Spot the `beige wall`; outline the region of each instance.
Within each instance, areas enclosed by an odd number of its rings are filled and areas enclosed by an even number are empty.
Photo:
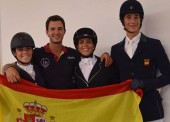
[[[125,33],[121,24],[119,20],[119,10],[120,6],[124,0],[63,0],[0,0],[1,7],[0,20],[0,69],[4,64],[15,61],[15,59],[12,55],[10,49],[10,41],[13,35],[18,32],[23,31],[30,33],[34,39],[37,47],[45,45],[48,41],[45,32],[45,22],[48,17],[55,14],[59,14],[65,19],[67,32],[63,41],[63,44],[69,46],[74,47],[72,40],[74,32],[81,27],[90,27],[94,29],[98,35],[98,43],[96,53],[98,55],[105,51],[110,52],[111,45],[115,44],[123,39]],[[139,0],[142,4],[144,8],[145,16],[143,23],[142,30],[143,33],[151,37],[157,38],[161,40],[163,45],[164,46],[169,58],[170,56],[170,45],[169,41],[170,35],[170,6],[170,0]],[[166,122],[170,121],[167,115]],[[169,108],[165,107],[166,111],[170,109],[170,105]],[[166,99],[166,100],[170,101],[170,98]]]
[[[96,53],[98,55],[105,51],[110,52],[110,46],[120,41],[124,36],[124,31],[118,17],[119,13],[119,9],[121,4],[124,0],[88,0],[84,1],[74,0],[52,0],[48,1],[44,0],[2,0],[1,5],[2,3],[1,10],[1,50],[2,48],[1,64],[3,65],[8,62],[12,62],[15,60],[12,55],[9,47],[12,36],[16,33],[20,31],[25,31],[31,34],[33,37],[37,46],[39,47],[44,45],[48,42],[48,38],[46,37],[45,30],[45,22],[48,17],[55,14],[59,14],[65,19],[67,32],[63,41],[64,45],[73,47],[72,38],[75,31],[81,27],[90,27],[94,29],[97,33],[99,38]],[[168,42],[169,38],[170,26],[169,21],[170,23],[170,18],[169,14],[170,10],[170,4],[169,0],[140,0],[144,8],[145,14],[142,30],[146,35],[156,38],[160,39],[167,50],[168,56],[170,56],[170,43]]]

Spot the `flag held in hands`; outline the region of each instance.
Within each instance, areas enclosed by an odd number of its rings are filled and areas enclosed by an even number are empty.
[[[141,98],[142,90],[136,93],[130,89],[129,85],[131,81],[129,80],[120,84],[100,87],[85,89],[61,90],[52,90],[39,87],[29,82],[24,80],[20,83],[13,84],[8,82],[6,78],[2,75],[0,75],[0,122],[143,122],[139,107],[139,105]]]

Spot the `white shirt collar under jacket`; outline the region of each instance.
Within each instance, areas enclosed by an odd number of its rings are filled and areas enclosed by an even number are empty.
[[[125,47],[124,48],[126,53],[128,54],[130,58],[132,58],[136,50],[141,37],[141,33],[140,33],[137,35],[132,39],[130,40],[126,35],[125,42]]]
[[[23,65],[22,65],[17,62],[17,65],[22,69],[25,71],[35,80],[35,72],[33,68],[33,65],[31,64],[25,65],[27,66]]]
[[[92,57],[88,58],[81,58],[81,61],[79,63],[80,68],[87,82],[91,71],[97,60],[95,56]]]

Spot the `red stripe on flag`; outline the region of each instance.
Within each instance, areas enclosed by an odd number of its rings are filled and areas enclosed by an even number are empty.
[[[92,98],[104,96],[112,95],[124,92],[130,90],[130,84],[131,80],[128,80],[119,84],[117,84],[106,86],[98,87],[94,88],[82,89],[77,89],[61,90],[57,90],[47,89],[40,87],[39,87],[32,83],[28,81],[24,80],[23,79],[21,83],[9,83],[4,75],[0,75],[0,84],[16,91],[41,96],[53,98],[70,99],[79,99]],[[141,97],[142,95],[142,90],[138,90],[136,91]]]

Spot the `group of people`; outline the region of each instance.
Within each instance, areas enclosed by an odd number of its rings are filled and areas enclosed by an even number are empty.
[[[144,16],[144,12],[141,3],[136,0],[126,0],[121,6],[119,16],[121,22],[126,32],[126,36],[120,43],[116,44],[111,47],[111,57],[106,53],[99,57],[94,54],[95,49],[97,45],[97,35],[93,29],[87,27],[78,29],[75,33],[73,38],[73,42],[75,46],[75,49],[63,45],[62,42],[66,31],[64,19],[58,15],[50,16],[46,22],[46,33],[49,38],[49,42],[44,47],[38,48],[33,48],[35,47],[33,39],[28,33],[22,32],[17,33],[11,40],[11,50],[17,61],[16,63],[5,65],[3,69],[4,74],[7,76],[8,81],[12,83],[19,82],[22,78],[30,81],[40,86],[50,89],[64,89],[87,88],[102,86],[107,85],[120,83],[132,78],[130,86],[133,90],[140,88],[143,90],[144,94],[139,107],[141,111],[144,122],[163,122],[164,114],[162,103],[162,99],[157,89],[169,84],[170,82],[170,63],[165,51],[160,41],[156,39],[150,38],[144,35],[140,30]],[[157,77],[157,72],[159,70],[160,74]]]

